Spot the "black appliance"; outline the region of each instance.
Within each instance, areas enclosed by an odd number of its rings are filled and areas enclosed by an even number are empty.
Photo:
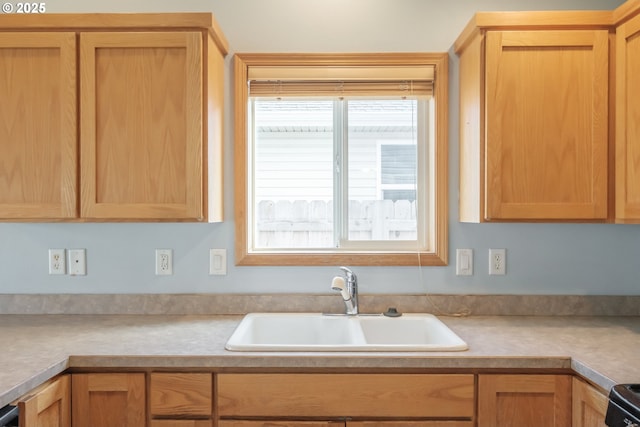
[[[18,427],[19,412],[17,406],[8,405],[3,408],[0,408],[0,427]]]
[[[605,422],[608,427],[640,427],[640,384],[620,384],[615,386],[610,390],[608,407]]]

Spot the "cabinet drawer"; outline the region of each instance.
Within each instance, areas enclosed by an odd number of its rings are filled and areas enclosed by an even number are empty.
[[[150,427],[213,427],[213,420],[151,420]]]
[[[212,375],[208,373],[152,373],[150,380],[150,408],[151,416],[182,416],[209,417],[212,413]]]
[[[474,427],[474,421],[462,421],[434,420],[432,421],[355,421],[351,421],[347,423],[346,427]]]
[[[265,421],[254,421],[232,420],[222,420],[218,423],[218,427],[344,427],[346,424],[342,421],[280,421],[275,420]]]
[[[443,417],[472,418],[474,413],[474,376],[470,374],[433,375],[387,374],[219,374],[218,379],[218,406],[219,416],[252,417],[280,416],[373,417]]]
[[[218,427],[474,427],[473,421],[350,421],[346,422],[342,421],[276,421],[271,420],[267,421],[255,421],[223,420],[218,423]]]

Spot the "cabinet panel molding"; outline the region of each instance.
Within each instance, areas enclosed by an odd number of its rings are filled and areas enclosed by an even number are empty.
[[[640,99],[637,95],[640,91],[640,83],[637,77],[640,73],[640,14],[616,28],[616,136],[616,221],[623,223],[640,223]]]
[[[81,128],[81,211],[84,218],[204,218],[203,196],[203,91],[202,34],[197,32],[133,33],[91,32],[80,34],[80,60],[82,64],[80,99],[82,119]]]
[[[115,426],[122,427],[138,427],[146,425],[145,394],[145,373],[106,373],[102,374],[91,373],[87,374],[72,374],[72,427],[111,427]]]
[[[76,49],[75,33],[32,32],[10,33],[0,36],[0,142],[0,219],[57,219],[74,218],[77,214],[77,149]]]
[[[486,36],[486,106],[487,110],[486,157],[486,219],[607,219],[608,87],[608,31],[598,31],[556,31],[488,32]]]
[[[562,23],[568,18],[566,14],[548,12],[541,14],[523,12],[518,14],[478,13],[456,42],[456,52],[460,57],[460,220],[466,222],[503,221],[582,221],[603,222],[609,219],[610,195],[609,129],[610,43],[610,20],[603,19],[600,25],[593,24],[588,17],[602,19],[604,15],[575,14],[573,22]]]
[[[608,396],[603,394],[587,383],[575,377],[572,382],[572,427],[606,427],[605,420],[608,404]]]
[[[38,427],[42,426],[53,427],[71,427],[71,384],[70,375],[61,375],[35,390],[29,395],[20,399],[18,403],[20,414],[20,425],[27,427]]]
[[[479,375],[478,388],[478,427],[503,427],[516,425],[522,427],[565,427],[571,425],[571,375]]]
[[[211,13],[185,13],[137,14],[66,14],[0,15],[0,152],[0,221],[211,221],[223,221],[223,175],[224,57],[228,51],[227,43]]]

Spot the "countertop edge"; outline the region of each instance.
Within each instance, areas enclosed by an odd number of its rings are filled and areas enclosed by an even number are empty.
[[[433,373],[437,371],[484,373],[573,373],[591,383],[605,393],[616,383],[640,383],[640,369],[635,362],[640,351],[640,317],[545,317],[509,316],[445,317],[441,319],[469,345],[469,350],[460,352],[239,352],[225,350],[224,345],[241,320],[242,316],[166,316],[6,315],[0,317],[0,331],[10,344],[0,355],[0,362],[9,369],[0,372],[0,407],[19,398],[68,368],[81,372],[119,370],[203,370],[225,372],[236,370],[310,371],[390,372],[397,371]]]

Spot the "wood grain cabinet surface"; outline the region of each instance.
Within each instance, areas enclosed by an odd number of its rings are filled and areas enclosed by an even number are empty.
[[[75,34],[68,32],[9,32],[1,33],[0,43],[0,137],[0,218],[20,218],[30,220],[53,218],[75,218],[77,214],[77,152],[76,43]]]
[[[150,421],[149,427],[213,427],[213,420],[189,420],[167,419],[154,419]]]
[[[72,375],[72,427],[138,427],[147,425],[146,412],[145,373],[81,373]]]
[[[568,374],[433,374],[364,373],[356,374],[322,373],[239,373],[194,372],[178,372],[117,373],[82,373],[64,374],[50,381],[18,400],[22,416],[22,427],[128,427],[472,427],[504,427],[508,426],[537,427],[603,427],[608,401],[605,394],[578,377]]]
[[[71,382],[70,375],[65,374],[51,380],[18,401],[18,405],[20,413],[20,427],[71,427]]]
[[[284,421],[262,421],[222,420],[218,423],[218,427],[472,427],[474,423],[466,421],[449,421],[445,420],[433,421]]]
[[[29,16],[0,15],[0,98],[5,100],[0,107],[0,215],[0,220],[157,221],[222,221],[222,165],[223,63],[227,50],[226,42],[210,13],[177,14],[65,14]]]
[[[160,373],[154,372],[150,374],[149,393],[149,400],[151,423],[151,427],[185,427],[189,426],[198,427],[210,427],[214,424],[212,419],[213,409],[213,378],[211,373]]]
[[[224,427],[279,426],[297,425],[290,420],[304,421],[310,418],[325,419],[319,424],[310,424],[310,426],[325,426],[323,422],[345,420],[347,426],[360,427],[387,426],[421,426],[444,425],[453,427],[472,426],[475,412],[475,380],[473,374],[267,374],[223,374],[217,374],[217,393],[219,425]],[[444,420],[451,420],[447,425]]]
[[[456,42],[456,51],[460,57],[460,220],[467,222],[500,221],[605,221],[608,215],[609,79],[609,12],[537,12],[503,13],[479,13]]]
[[[605,420],[608,404],[608,396],[602,393],[594,387],[584,381],[574,377],[572,384],[572,427],[606,427]]]
[[[640,99],[638,95],[640,91],[640,37],[640,14],[627,20],[625,15],[622,23],[616,27],[616,90],[615,94],[616,116],[616,221],[623,223],[640,223]],[[639,13],[636,9],[633,13]]]
[[[81,128],[81,216],[87,218],[152,218],[157,217],[202,219],[204,214],[203,197],[203,136],[202,93],[203,77],[202,34],[194,32],[126,33],[97,32],[80,34],[80,63],[82,67],[80,94]]]
[[[478,427],[505,427],[509,426],[530,427],[567,427],[571,425],[571,375],[497,375],[486,374],[479,375],[478,386]]]

